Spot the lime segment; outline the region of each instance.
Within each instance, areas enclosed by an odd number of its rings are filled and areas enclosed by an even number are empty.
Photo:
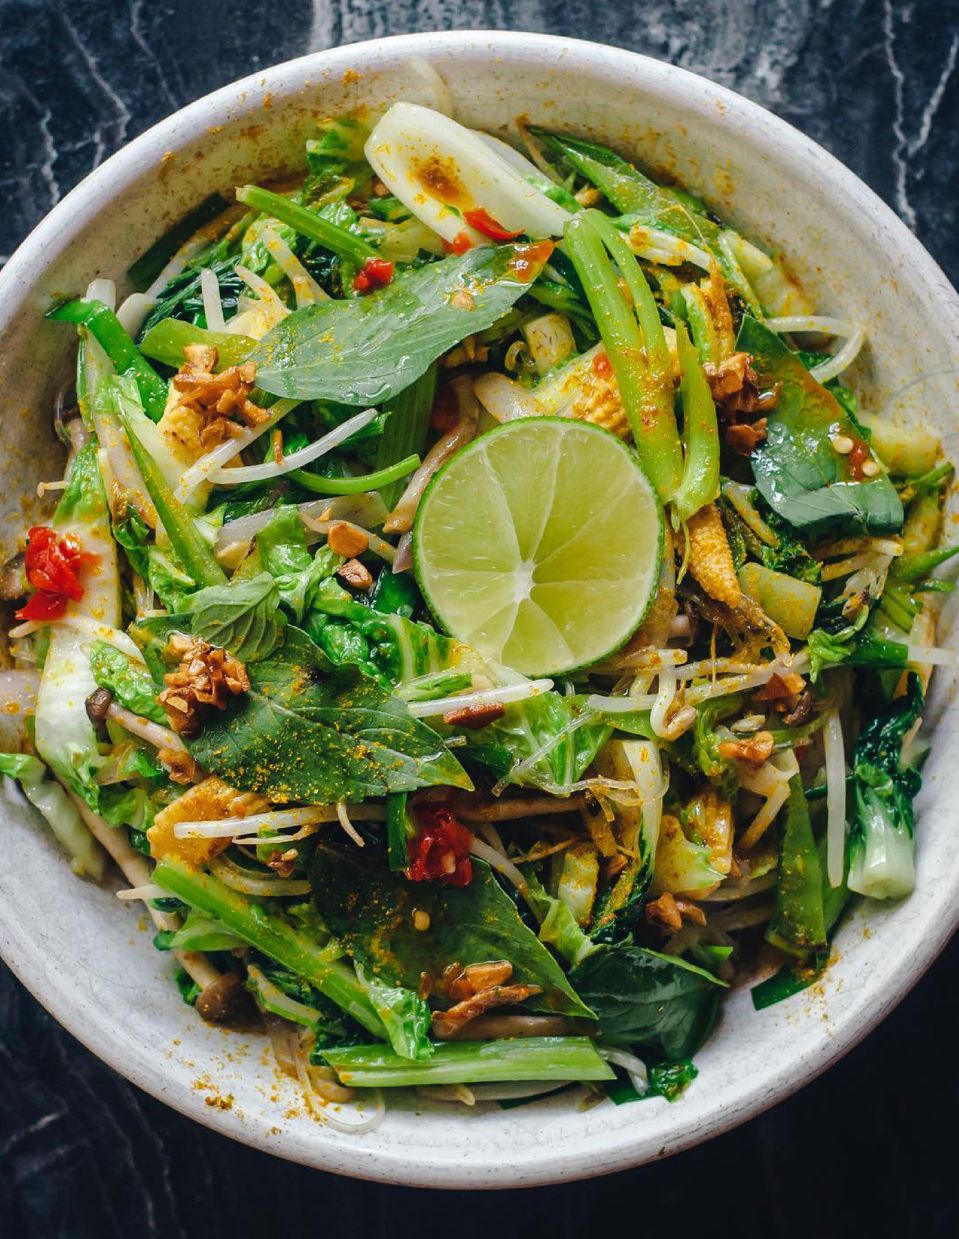
[[[433,480],[419,506],[413,537],[414,564],[418,583],[435,618],[449,633],[486,656],[527,675],[554,675],[596,662],[619,647],[641,623],[658,583],[662,549],[662,510],[633,450],[609,433],[586,422],[560,418],[528,418],[507,423],[480,437],[452,458]]]

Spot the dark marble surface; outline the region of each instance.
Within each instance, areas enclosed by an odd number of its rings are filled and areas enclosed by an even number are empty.
[[[207,1132],[137,1091],[86,1052],[0,967],[0,1235],[3,1239],[234,1238],[283,1230],[371,1236],[452,1229],[459,1239],[487,1234],[492,1225],[511,1235],[580,1236],[608,1222],[635,1233],[758,1236],[956,1235],[959,1231],[953,1150],[959,1079],[952,1051],[959,1010],[955,981],[959,944],[955,941],[892,1017],[841,1064],[786,1103],[725,1137],[663,1163],[590,1183],[495,1195],[438,1194],[350,1182],[276,1161]],[[0,189],[3,255],[81,177],[152,122],[214,87],[268,64],[328,46],[401,32],[440,28],[514,28],[590,37],[679,63],[739,90],[793,122],[834,152],[891,203],[957,283],[959,271],[955,200],[959,179],[959,0],[845,0],[523,0],[230,0],[0,0]]]

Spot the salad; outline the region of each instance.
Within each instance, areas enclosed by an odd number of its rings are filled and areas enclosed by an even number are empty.
[[[954,587],[938,570],[959,549],[939,543],[951,468],[933,435],[863,410],[841,378],[865,340],[859,324],[818,314],[785,264],[725,224],[687,189],[659,184],[612,150],[574,136],[518,126],[516,147],[431,109],[401,101],[376,118],[341,117],[320,126],[298,178],[211,197],[115,282],[104,277],[48,315],[78,336],[76,386],[53,413],[69,458],[51,515],[26,530],[0,581],[11,612],[3,705],[23,726],[0,768],[46,821],[78,875],[98,882],[122,871],[119,898],[144,905],[182,996],[205,1021],[263,1029],[317,1116],[356,1132],[380,1120],[383,1090],[410,1087],[439,1102],[508,1102],[572,1086],[619,1101],[683,1093],[731,986],[750,985],[757,1009],[790,996],[823,976],[835,930],[856,898],[902,899],[914,888],[914,802],[927,743],[917,733],[932,667],[955,661],[936,641],[937,606]]]

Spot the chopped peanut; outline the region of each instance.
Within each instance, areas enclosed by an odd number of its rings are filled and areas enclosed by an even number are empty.
[[[206,451],[229,438],[236,438],[248,427],[260,425],[270,417],[269,412],[249,399],[257,368],[251,361],[229,368],[218,374],[213,373],[218,357],[214,346],[189,345],[184,348],[185,363],[171,381],[175,402],[167,408],[159,425],[161,433],[180,454],[195,458],[199,451]]]
[[[774,749],[774,740],[772,734],[768,731],[760,731],[753,735],[734,740],[722,741],[718,746],[719,755],[725,759],[745,761],[758,766],[767,760],[771,755]]]
[[[795,673],[774,673],[766,684],[759,687],[753,695],[753,700],[757,702],[785,700],[799,695],[805,689],[805,682],[801,676]]]
[[[330,549],[336,553],[352,559],[365,552],[369,546],[369,536],[365,531],[357,528],[344,521],[337,521],[332,524],[328,532],[328,544]]]
[[[277,848],[272,850],[267,862],[268,866],[282,878],[290,878],[294,872],[299,853],[297,848],[290,848],[283,852]]]
[[[174,731],[189,734],[199,731],[202,721],[202,706],[211,705],[221,710],[225,708],[231,696],[249,691],[250,683],[243,663],[224,649],[212,646],[201,639],[174,632],[168,643],[168,650],[181,659],[178,668],[163,677],[167,687],[158,695],[158,701],[163,705]]]
[[[353,558],[336,568],[336,574],[348,584],[354,588],[363,591],[369,590],[373,584],[373,578],[371,572],[358,560]]]

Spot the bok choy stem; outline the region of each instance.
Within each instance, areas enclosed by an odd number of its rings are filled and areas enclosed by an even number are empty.
[[[351,968],[341,962],[329,959],[323,948],[259,903],[231,889],[209,874],[190,870],[181,863],[169,859],[160,862],[154,870],[153,880],[184,902],[215,920],[252,946],[309,982],[376,1037],[386,1037],[386,1031],[364,988]]]
[[[487,1081],[548,1080],[571,1081],[606,1080],[614,1078],[614,1073],[598,1052],[590,1039],[585,1037],[529,1037],[486,1042],[451,1042],[437,1045],[430,1059],[418,1062],[402,1058],[385,1045],[361,1045],[325,1050],[322,1055],[344,1084],[354,1087],[396,1087],[441,1084],[466,1084]]]

